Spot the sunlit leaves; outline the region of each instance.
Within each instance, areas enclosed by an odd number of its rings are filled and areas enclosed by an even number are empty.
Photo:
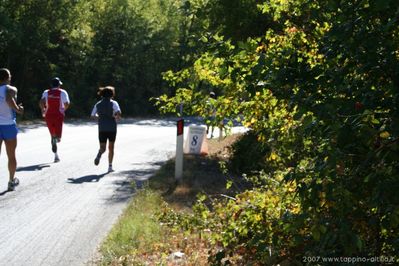
[[[237,117],[256,134],[256,140],[268,147],[260,159],[270,181],[284,180],[284,184],[296,183],[286,190],[296,195],[302,205],[296,207],[290,224],[278,229],[269,223],[268,217],[278,217],[270,209],[290,206],[283,199],[264,191],[251,191],[238,198],[237,202],[230,202],[227,208],[220,207],[221,218],[226,219],[222,211],[231,210],[240,219],[219,229],[224,232],[222,243],[233,250],[235,242],[241,248],[247,233],[243,227],[256,228],[260,216],[266,229],[258,233],[259,246],[268,245],[270,239],[280,241],[278,237],[287,234],[285,246],[280,249],[294,256],[308,252],[322,255],[375,254],[394,255],[399,251],[397,214],[393,210],[398,203],[395,191],[398,187],[398,177],[399,93],[398,44],[397,5],[392,1],[286,1],[274,0],[265,2],[259,6],[266,16],[271,16],[276,24],[268,29],[263,36],[255,36],[243,43],[228,47],[216,42],[204,53],[191,69],[191,76],[185,87],[193,89],[197,102],[205,103],[206,91],[217,90],[219,97],[215,102],[217,116]],[[267,203],[255,204],[252,199],[268,196]],[[242,209],[241,197],[253,195]],[[198,106],[196,114],[203,115],[205,108]],[[306,245],[298,246],[300,241],[308,241]],[[378,245],[385,246],[377,250]]]

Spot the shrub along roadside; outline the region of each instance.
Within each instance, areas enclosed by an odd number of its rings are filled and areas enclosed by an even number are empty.
[[[138,191],[118,221],[100,247],[101,258],[96,264],[101,265],[138,265],[180,263],[191,265],[208,265],[208,254],[212,246],[209,240],[212,233],[208,230],[197,229],[195,225],[201,224],[200,219],[196,219],[191,208],[197,202],[197,196],[200,192],[212,199],[219,197],[227,197],[230,191],[226,190],[226,177],[222,172],[220,166],[223,162],[222,158],[228,158],[228,151],[226,147],[236,140],[237,136],[229,136],[222,141],[210,140],[209,147],[211,155],[207,157],[185,156],[184,165],[183,182],[176,184],[174,177],[174,161],[170,160],[152,177],[144,188]],[[236,189],[244,189],[245,184],[236,182]],[[197,220],[196,224],[192,223]]]
[[[241,147],[252,140],[252,134],[246,134],[242,137],[230,136],[221,142],[210,141],[209,146],[211,155],[207,157],[185,156],[184,165],[183,182],[177,184],[174,178],[174,160],[168,161],[149,181],[148,185],[137,193],[130,204],[101,247],[102,259],[100,265],[142,265],[150,263],[166,264],[173,263],[177,260],[186,265],[217,265],[229,263],[235,265],[249,264],[272,265],[279,263],[283,265],[301,263],[294,258],[298,253],[297,247],[306,244],[306,238],[310,230],[308,226],[302,226],[302,231],[296,231],[299,225],[294,224],[299,216],[300,204],[295,197],[295,183],[285,184],[283,180],[283,174],[272,177],[264,172],[238,178],[228,174],[225,166],[230,164],[228,160],[233,152],[235,156],[240,156]],[[181,258],[175,258],[176,251],[185,255]],[[254,157],[262,159],[261,152]],[[280,175],[280,179],[273,178]]]
[[[231,152],[237,152],[237,141],[247,143],[252,136],[247,133],[242,139],[232,135],[221,142],[211,141],[209,145],[211,154],[207,157],[185,156],[184,165],[183,182],[176,183],[174,177],[174,160],[168,161],[150,180],[143,190],[138,191],[130,204],[101,247],[102,259],[99,265],[132,265],[181,263],[187,265],[213,265],[228,264],[239,265],[246,264],[273,265],[277,263],[295,265],[295,248],[301,243],[305,244],[310,229],[305,226],[302,231],[294,231],[297,227],[293,225],[300,209],[300,205],[294,197],[295,183],[287,185],[281,180],[273,179],[263,172],[253,177],[237,178],[228,174],[225,167]],[[184,254],[180,259],[176,255]],[[254,183],[255,187],[249,185]]]
[[[340,258],[357,257],[364,258],[379,257],[393,259],[399,263],[399,199],[397,195],[399,188],[399,104],[399,45],[398,10],[394,0],[377,1],[291,1],[272,0],[259,5],[266,16],[272,16],[275,23],[263,36],[257,36],[237,45],[218,36],[209,39],[208,49],[200,56],[192,66],[167,76],[167,80],[176,88],[176,93],[158,97],[157,105],[160,111],[173,111],[178,103],[183,102],[192,107],[186,114],[208,117],[207,90],[218,91],[218,96],[214,105],[216,112],[215,116],[219,121],[239,119],[254,131],[258,142],[270,146],[264,177],[279,181],[283,175],[285,184],[293,184],[294,192],[301,203],[299,214],[283,230],[290,236],[284,247],[280,247],[281,256],[287,256],[287,251],[300,262],[306,258],[329,257]],[[279,238],[274,237],[273,244],[278,247]],[[298,241],[290,232],[299,232]]]
[[[330,232],[323,220],[310,219],[304,213],[305,203],[298,196],[298,186],[295,181],[288,182],[284,179],[286,172],[276,170],[272,172],[261,171],[244,177],[252,186],[240,179],[229,176],[222,166],[229,165],[225,159],[230,155],[224,147],[210,157],[185,157],[185,169],[182,183],[176,184],[173,176],[174,170],[174,161],[167,162],[154,177],[150,179],[149,185],[135,196],[129,212],[137,218],[135,228],[129,227],[130,222],[122,219],[115,228],[103,246],[104,265],[138,265],[152,263],[167,264],[176,262],[173,253],[180,252],[184,255],[179,263],[190,265],[266,265],[324,265],[323,261],[315,262],[306,259],[340,258],[323,254],[326,243],[321,240],[324,235],[334,236],[336,231]],[[334,218],[331,208],[336,204],[321,191],[314,191],[323,203],[323,216]],[[382,258],[396,263],[399,258],[393,254]],[[231,148],[234,153],[241,144],[237,143]],[[247,143],[249,134],[238,140]],[[154,225],[154,230],[144,230],[140,227],[150,227]],[[366,255],[359,255],[358,258],[371,258]],[[148,213],[144,216],[138,216],[140,212]],[[140,235],[135,234],[136,231],[144,232]],[[152,201],[153,196],[159,200]],[[136,244],[144,239],[141,245]],[[128,235],[127,239],[123,234]]]

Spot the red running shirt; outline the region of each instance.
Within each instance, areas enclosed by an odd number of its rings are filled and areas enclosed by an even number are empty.
[[[46,90],[43,94],[42,99],[43,97],[46,101],[46,110],[45,115],[48,116],[55,116],[64,115],[65,111],[64,103],[69,103],[69,99],[68,94],[64,90],[57,88],[56,89],[52,89]]]

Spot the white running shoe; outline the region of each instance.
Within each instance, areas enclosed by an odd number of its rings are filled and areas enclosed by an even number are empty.
[[[54,162],[56,163],[60,161],[60,159],[58,155],[56,153],[55,155]]]
[[[112,166],[113,165],[109,165],[108,172],[113,172],[114,170]]]

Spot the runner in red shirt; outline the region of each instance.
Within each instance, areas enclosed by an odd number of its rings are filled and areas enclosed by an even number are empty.
[[[43,117],[44,117],[51,136],[51,140],[52,150],[55,155],[54,163],[60,161],[57,151],[57,143],[60,142],[62,134],[62,129],[64,120],[65,112],[68,108],[70,104],[68,93],[59,87],[63,84],[60,79],[57,77],[52,79],[51,84],[51,88],[44,91],[41,99],[39,104],[42,112]]]

